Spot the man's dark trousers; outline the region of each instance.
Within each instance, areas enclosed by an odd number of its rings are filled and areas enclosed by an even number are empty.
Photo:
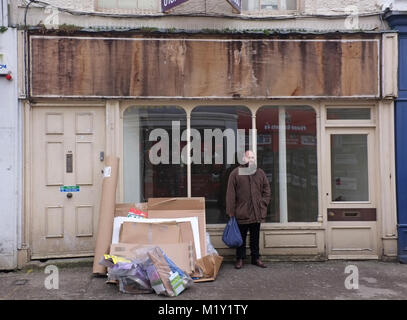
[[[250,224],[238,224],[241,234],[243,241],[242,245],[236,249],[236,259],[246,259],[246,243],[247,233],[250,232],[250,245],[251,257],[251,261],[254,262],[260,257],[259,250],[259,239],[260,227],[260,223],[254,223]]]

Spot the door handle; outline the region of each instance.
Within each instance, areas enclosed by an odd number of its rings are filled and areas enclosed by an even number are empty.
[[[69,199],[73,197],[73,194],[71,193],[67,193],[67,198]]]

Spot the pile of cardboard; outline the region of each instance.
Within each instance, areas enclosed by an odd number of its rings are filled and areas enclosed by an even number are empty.
[[[99,264],[100,259],[106,254],[130,259],[134,258],[138,249],[159,247],[179,268],[190,276],[195,282],[210,281],[215,280],[224,257],[214,254],[207,255],[206,243],[205,198],[150,198],[147,203],[115,203],[118,169],[118,158],[107,157],[106,162],[105,175],[102,188],[101,210],[97,237],[93,270],[93,274],[106,275],[107,268]],[[144,212],[148,218],[135,217],[131,213],[138,210]]]

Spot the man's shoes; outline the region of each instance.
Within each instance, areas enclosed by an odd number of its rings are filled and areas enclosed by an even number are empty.
[[[243,266],[243,261],[242,259],[238,259],[235,264],[235,269],[241,269]]]
[[[262,268],[267,268],[267,267],[260,259],[256,259],[258,260],[252,261],[252,264]]]

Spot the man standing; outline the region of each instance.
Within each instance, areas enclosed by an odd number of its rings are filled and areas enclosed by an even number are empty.
[[[246,257],[246,241],[247,233],[250,232],[250,241],[251,263],[262,268],[266,268],[266,265],[260,260],[259,245],[260,224],[266,220],[267,208],[271,194],[269,182],[263,170],[257,167],[254,152],[248,149],[245,154],[243,160],[245,164],[233,170],[229,177],[226,198],[226,212],[230,217],[235,216],[240,230],[243,241],[243,245],[236,249],[236,261],[235,268],[240,269],[243,265],[243,261]]]

